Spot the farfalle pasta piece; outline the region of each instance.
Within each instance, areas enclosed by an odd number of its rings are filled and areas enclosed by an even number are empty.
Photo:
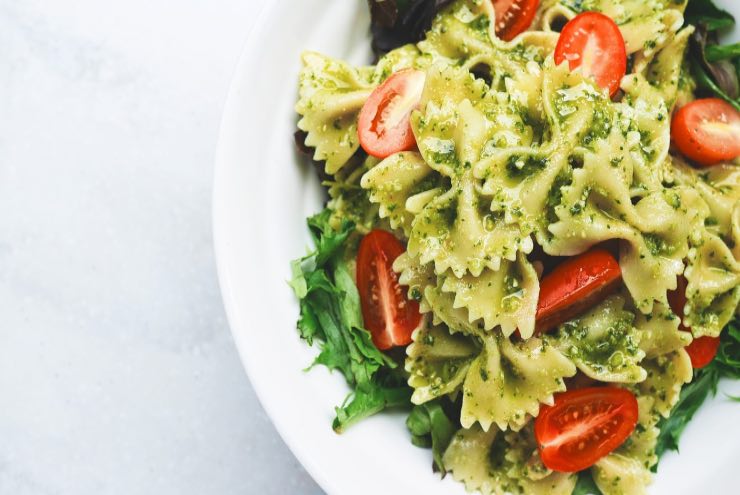
[[[420,50],[432,58],[435,63],[443,62],[449,65],[464,65],[467,60],[480,53],[486,53],[492,50],[492,41],[495,37],[494,25],[495,19],[491,3],[483,0],[461,0],[453,3],[436,16],[424,40],[417,44]]]
[[[583,167],[573,171],[572,183],[561,188],[562,197],[560,205],[554,209],[559,220],[547,227],[552,236],[545,248],[552,254],[573,255],[584,251],[594,244],[610,239],[621,239],[620,264],[624,281],[638,309],[645,313],[650,313],[654,301],[665,303],[667,291],[676,288],[676,278],[684,269],[683,261],[688,253],[688,236],[701,225],[706,214],[706,207],[697,193],[689,188],[678,188],[648,193],[633,205],[633,199],[626,185],[620,163],[615,164],[608,159],[608,151],[597,148],[597,153],[585,153]]]
[[[462,308],[456,308],[454,304],[454,294],[443,292],[440,287],[434,286],[430,286],[425,289],[423,296],[423,305],[429,308],[433,314],[433,323],[438,324],[443,323],[454,331],[458,331],[474,335],[483,332],[482,322],[470,322],[469,315],[466,309]]]
[[[726,233],[731,233],[732,229],[738,225],[737,221],[732,219],[733,213],[740,204],[740,167],[732,164],[718,164],[706,169],[698,170],[691,167],[678,157],[673,157],[671,165],[675,175],[676,182],[686,187],[692,187],[699,193],[709,209],[709,215],[704,222],[707,230],[715,234]]]
[[[673,314],[669,306],[660,303],[655,303],[652,312],[648,315],[637,313],[634,325],[640,332],[640,340],[639,345],[648,360],[677,351],[690,344],[692,339],[690,333],[679,329],[680,321],[679,317]]]
[[[435,66],[429,70],[419,112],[412,114],[412,124],[420,151],[426,163],[450,181],[449,189],[426,204],[413,221],[408,246],[409,253],[425,264],[434,262],[436,273],[441,274],[450,269],[458,278],[469,272],[477,276],[486,268],[497,271],[503,259],[514,261],[518,251],[529,252],[533,246],[528,232],[514,219],[490,211],[491,200],[482,193],[479,180],[474,177],[472,170],[483,154],[485,145],[503,128],[499,120],[505,121],[507,126],[516,121],[523,127],[521,117],[513,109],[486,99],[487,86],[465,70]],[[501,117],[494,120],[489,119],[490,115]]]
[[[692,380],[693,370],[689,356],[683,348],[679,350],[650,359],[643,360],[642,365],[647,370],[647,378],[635,386],[637,393],[643,396],[648,396],[654,399],[653,410],[664,417],[668,417],[671,410],[678,400],[682,386]]]
[[[392,228],[403,230],[407,235],[411,232],[412,223],[417,212],[443,191],[443,180],[440,174],[427,165],[419,153],[413,152],[400,152],[390,156],[371,169],[362,177],[361,186],[369,191],[368,200],[379,205],[379,214],[381,218],[388,218]]]
[[[562,378],[573,376],[577,370],[572,362],[559,351],[538,338],[532,338],[515,344],[505,337],[485,334],[481,337],[482,345],[482,352],[469,368],[463,387],[463,401],[460,420],[463,427],[470,427],[477,422],[487,431],[493,423],[502,429],[519,430],[527,421],[529,416],[537,416],[541,402],[550,403],[555,392],[566,390]]]
[[[441,396],[454,393],[461,387],[471,363],[481,351],[474,338],[458,333],[452,334],[445,326],[424,326],[413,334],[413,342],[407,349],[407,356],[405,368],[409,375],[408,383],[414,390],[411,401],[416,404],[420,404]]]
[[[331,175],[340,170],[349,160],[359,147],[359,141],[357,135],[357,118],[362,107],[376,85],[372,82],[373,76],[373,67],[355,68],[345,63],[315,52],[305,52],[302,56],[303,66],[299,78],[299,99],[296,105],[296,110],[302,117],[297,124],[299,128],[307,133],[305,145],[315,148],[313,159],[326,162],[326,172]]]
[[[499,428],[518,430],[533,416],[537,415],[541,403],[551,403],[553,393],[566,389],[562,378],[574,375],[577,368],[559,351],[537,337],[515,343],[502,336],[478,331],[443,310],[439,311],[441,301],[446,300],[431,286],[424,293],[436,315],[443,315],[445,325],[434,325],[416,332],[406,360],[406,369],[410,374],[409,383],[414,389],[412,402],[422,403],[442,395],[455,393],[462,387],[461,424],[467,428],[478,422],[486,431],[495,423]],[[447,323],[466,325],[464,332],[448,330]]]
[[[614,295],[594,307],[585,314],[560,326],[556,334],[544,337],[572,360],[581,372],[594,379],[603,382],[626,383],[635,383],[643,381],[648,373],[639,365],[646,353],[640,348],[641,332],[633,325],[634,314],[624,309],[625,300],[623,295]]]
[[[599,460],[592,469],[593,478],[600,490],[605,495],[647,495],[647,486],[651,481],[652,477],[650,471],[639,460],[621,454],[613,453]]]
[[[517,483],[509,477],[502,458],[506,444],[498,429],[493,427],[486,432],[476,425],[468,429],[461,429],[453,437],[443,456],[443,460],[445,467],[456,481],[463,483],[468,492],[478,492],[484,495],[502,495],[519,492]],[[498,448],[497,465],[493,464],[491,452],[495,444]]]
[[[576,483],[576,476],[571,473],[558,473],[547,470],[539,461],[531,428],[527,428],[521,432],[502,434],[495,426],[484,432],[477,424],[469,429],[461,429],[454,436],[443,457],[444,465],[451,473],[454,479],[465,484],[466,489],[471,492],[479,492],[484,495],[520,494],[525,495],[571,495]],[[536,469],[536,463],[543,469]]]
[[[740,301],[740,261],[736,260],[732,252],[725,242],[717,235],[704,230],[695,248],[690,249],[688,266],[685,273],[688,284],[686,289],[687,305],[685,311],[684,322],[691,330],[695,337],[706,336],[718,337],[722,329],[732,318]]]
[[[637,397],[638,407],[638,425],[630,436],[615,452],[638,460],[645,468],[649,468],[655,465],[658,461],[658,457],[655,450],[660,429],[656,426],[662,417],[655,409],[655,399],[650,396],[640,395]]]
[[[499,325],[502,332],[507,337],[518,329],[522,338],[528,339],[534,332],[536,310],[539,292],[539,284],[536,272],[531,264],[521,252],[515,261],[504,261],[497,271],[486,269],[478,277],[470,274],[461,277],[447,276],[442,279],[441,291],[454,294],[453,308],[466,308],[469,320],[472,324],[482,319],[484,329],[490,330]]]
[[[691,236],[692,247],[688,255],[688,265],[685,272],[689,285],[686,290],[688,305],[680,315],[695,336],[717,336],[722,328],[732,317],[740,300],[740,217],[740,169],[737,165],[723,164],[716,165],[707,170],[698,171],[688,166],[680,158],[673,158],[675,181],[683,187],[691,188],[698,192],[707,210],[703,225],[694,231]]]

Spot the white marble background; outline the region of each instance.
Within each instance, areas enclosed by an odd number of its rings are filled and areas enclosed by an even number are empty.
[[[210,206],[213,159],[221,110],[241,45],[263,2],[255,0],[0,0],[0,494],[316,494],[321,492],[288,451],[260,407],[239,362],[222,309],[212,253]]]

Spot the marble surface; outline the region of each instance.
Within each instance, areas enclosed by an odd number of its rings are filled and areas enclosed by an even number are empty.
[[[213,160],[221,110],[242,43],[263,2],[253,0],[0,0],[0,339],[0,494],[315,494],[322,493],[283,444],[258,403],[238,359],[224,315],[216,278],[211,236],[211,188]]]

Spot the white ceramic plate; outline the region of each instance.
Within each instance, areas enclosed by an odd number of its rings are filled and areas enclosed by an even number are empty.
[[[333,407],[343,400],[348,391],[342,377],[319,367],[306,374],[303,370],[317,353],[299,340],[295,327],[298,306],[286,282],[290,278],[289,261],[305,253],[309,242],[304,218],[322,209],[322,193],[312,169],[295,154],[293,140],[296,118],[294,111],[300,51],[310,48],[360,64],[370,61],[367,6],[364,0],[273,1],[265,6],[239,62],[224,113],[217,159],[214,198],[214,230],[219,276],[228,317],[243,363],[262,403],[284,440],[317,482],[330,494],[464,494],[462,486],[449,478],[442,481],[431,470],[431,452],[411,446],[402,413],[381,414],[356,425],[340,437],[331,430]],[[650,492],[657,494],[731,493],[737,485],[736,462],[740,455],[740,430],[735,426],[739,407],[721,396],[701,411],[681,439],[682,455],[666,455]],[[738,383],[728,384],[722,389],[731,394],[740,394]]]

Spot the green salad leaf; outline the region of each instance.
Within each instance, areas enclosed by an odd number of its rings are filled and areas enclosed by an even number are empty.
[[[593,479],[591,468],[578,472],[578,477],[576,485],[571,495],[602,495],[601,491],[598,487]]]
[[[300,302],[300,315],[297,325],[300,336],[311,346],[317,341],[320,351],[312,365],[323,365],[330,369],[340,371],[353,390],[341,406],[336,408],[336,417],[333,424],[334,429],[339,432],[356,422],[389,407],[410,407],[411,391],[396,362],[376,348],[368,331],[363,328],[359,294],[349,267],[348,251],[353,244],[352,235],[356,226],[347,220],[336,231],[329,224],[331,211],[327,209],[307,220],[316,249],[303,258],[293,261],[291,265],[292,277],[289,282]]]
[[[698,92],[716,96],[727,101],[740,111],[740,77],[738,69],[740,65],[740,44],[719,45],[718,31],[732,27],[735,23],[733,16],[727,12],[715,6],[711,0],[690,0],[685,11],[685,22],[696,27],[691,39],[689,54],[689,64],[691,73],[697,84]]]
[[[446,414],[439,399],[415,406],[407,418],[406,424],[412,436],[412,443],[417,446],[432,449],[433,455],[433,468],[444,476],[446,472],[443,461],[443,455],[450,443],[455,433],[459,428]]]
[[[704,24],[710,31],[732,27],[735,21],[733,16],[729,13],[721,9],[714,4],[712,0],[690,0],[687,5],[684,15],[686,22],[695,25]]]
[[[726,60],[740,57],[740,43],[732,43],[734,44],[722,45],[711,45],[706,47],[705,54],[707,61],[714,62],[721,60]]]

